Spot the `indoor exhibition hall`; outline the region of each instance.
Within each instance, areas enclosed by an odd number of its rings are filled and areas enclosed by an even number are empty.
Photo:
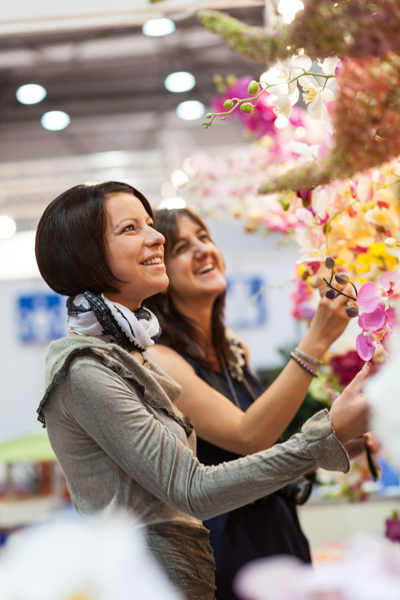
[[[62,2],[17,0],[1,6],[0,23],[0,600],[400,600],[400,0],[73,0]]]

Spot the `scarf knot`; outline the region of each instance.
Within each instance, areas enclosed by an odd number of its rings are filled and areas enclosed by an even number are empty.
[[[162,333],[156,316],[148,308],[141,308],[135,311],[130,311],[127,307],[109,300],[102,295],[87,291],[82,294],[69,297],[67,301],[68,317],[68,325],[70,329],[80,334],[97,336],[106,335],[113,341],[129,352],[134,351],[144,352]]]

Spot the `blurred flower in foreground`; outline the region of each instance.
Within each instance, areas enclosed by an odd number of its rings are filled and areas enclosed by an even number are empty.
[[[394,545],[365,535],[360,535],[350,542],[342,559],[322,566],[315,570],[292,557],[275,557],[271,559],[261,559],[247,565],[240,571],[236,579],[236,593],[245,600],[386,600],[398,600],[400,596],[400,557]]]
[[[372,427],[384,449],[390,461],[398,467],[400,467],[400,388],[399,383],[400,361],[400,335],[397,329],[391,337],[389,344],[389,350],[393,354],[392,358],[383,365],[378,374],[369,381],[365,389],[372,412]]]
[[[132,518],[113,517],[108,519],[90,521],[84,524],[66,519],[24,530],[11,537],[1,557],[0,570],[0,600],[130,600],[135,599],[146,600],[179,600],[180,596],[173,589],[148,551],[145,540],[143,530],[132,526]]]
[[[388,539],[394,542],[400,542],[400,522],[399,517],[397,511],[393,511],[392,516],[385,521],[386,528],[385,535]]]

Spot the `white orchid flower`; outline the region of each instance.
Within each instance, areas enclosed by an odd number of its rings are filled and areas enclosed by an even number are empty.
[[[299,78],[299,82],[304,91],[303,96],[304,101],[308,105],[307,109],[310,116],[312,118],[323,123],[327,123],[327,110],[324,101],[331,101],[335,100],[335,95],[328,87],[321,88],[316,80],[313,76],[307,75]]]
[[[142,529],[130,516],[115,515],[86,521],[85,525],[76,520],[65,518],[23,530],[13,535],[2,552],[0,564],[0,600],[125,600],[135,598],[142,600],[182,600],[181,595],[176,592],[149,551]],[[46,556],[46,574],[43,578],[43,560]]]
[[[339,57],[335,56],[337,57],[329,57],[323,60],[324,61],[318,60],[318,64],[325,75],[335,75],[335,73],[338,61],[339,61]]]
[[[281,93],[277,96],[272,98],[272,101],[275,106],[274,112],[278,115],[283,115],[286,119],[290,118],[292,110],[292,105],[290,99],[286,94]]]
[[[273,73],[272,77],[275,79],[276,87],[276,91],[273,89],[275,86],[271,87],[270,92],[276,96],[278,90],[283,93],[282,84],[287,83],[294,77],[298,75],[303,71],[308,71],[312,65],[312,61],[307,55],[301,55],[280,61],[278,59],[276,66],[272,69]],[[298,82],[294,81],[290,84],[288,84],[287,95],[292,96],[296,90]],[[267,84],[268,82],[268,76],[267,78]]]
[[[295,140],[290,140],[289,145],[291,149],[295,154],[299,155],[297,162],[297,166],[300,167],[312,161],[316,161],[319,145],[315,144],[314,145],[310,145],[306,143]]]

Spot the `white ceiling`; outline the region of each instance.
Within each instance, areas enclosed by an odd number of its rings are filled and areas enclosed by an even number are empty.
[[[247,61],[232,51],[216,36],[203,29],[195,16],[176,21],[176,32],[161,38],[150,38],[143,35],[140,27],[128,25],[80,30],[10,35],[0,35],[0,213],[16,218],[19,231],[33,229],[45,207],[54,197],[69,187],[85,181],[116,179],[127,180],[144,192],[155,205],[160,201],[160,186],[168,179],[171,171],[181,166],[184,159],[198,150],[223,145],[243,143],[242,127],[235,121],[216,123],[206,132],[201,126],[201,120],[183,122],[175,114],[176,105],[183,100],[200,99],[209,111],[211,98],[216,95],[213,79],[214,74],[260,75],[264,67]],[[212,0],[212,7],[229,5],[231,14],[253,25],[263,25],[263,2],[240,0],[220,1]],[[182,70],[192,71],[196,78],[196,86],[192,91],[173,95],[164,88],[164,79],[170,72]],[[26,106],[17,103],[15,92],[23,83],[41,83],[47,90],[47,96],[41,104]],[[113,0],[112,8],[130,5],[130,11],[138,13],[145,6],[153,10],[194,7],[196,2],[172,0],[151,5],[146,1]],[[50,132],[41,127],[40,118],[47,110],[65,110],[71,117],[71,124],[64,131]],[[62,14],[59,2],[46,2],[35,0],[23,14],[26,22],[36,14],[37,24],[45,20],[45,5],[53,11],[54,19]],[[18,12],[24,2],[7,3],[1,15],[0,27],[18,21]],[[88,6],[88,0],[75,0],[65,5],[70,14],[76,9]],[[111,10],[109,1],[98,0],[95,8]],[[37,13],[33,8],[34,4],[42,8]]]
[[[224,9],[257,6],[263,5],[263,0],[166,0],[152,3],[148,0],[115,0],[111,3],[107,0],[70,0],[66,2],[59,2],[52,0],[15,0],[1,3],[0,35],[21,34],[30,34],[36,32],[60,31],[132,25],[142,25],[146,20],[166,16],[176,19],[181,19],[190,17],[200,8]]]

